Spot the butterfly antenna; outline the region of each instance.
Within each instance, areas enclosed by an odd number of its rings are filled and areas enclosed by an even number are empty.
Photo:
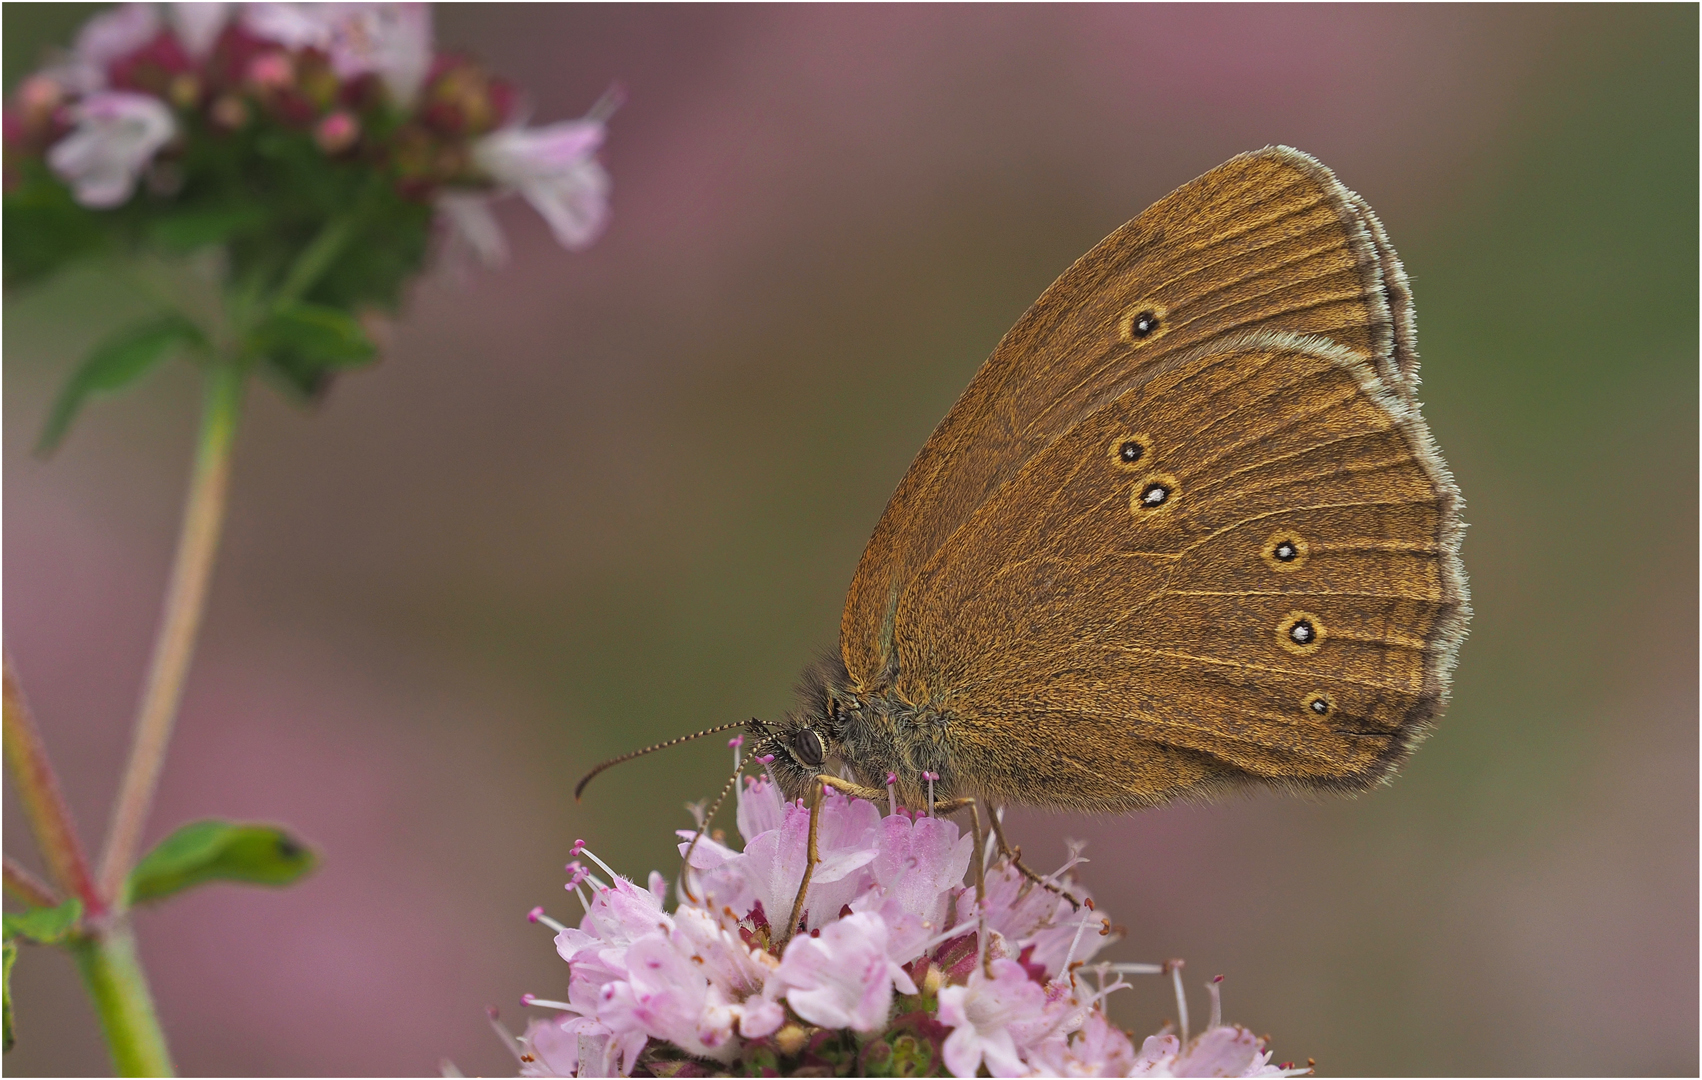
[[[728,795],[733,789],[742,774],[742,765],[734,771],[716,799],[704,815],[694,836],[684,854],[681,880],[688,898],[695,902],[697,898],[692,893],[689,885],[690,859],[699,841],[703,836]]]
[[[714,727],[649,746],[605,761],[597,765],[577,783],[574,793],[576,802],[580,800],[584,789],[591,780],[606,769],[640,756],[702,737],[735,728],[745,726],[745,722],[735,722]]]

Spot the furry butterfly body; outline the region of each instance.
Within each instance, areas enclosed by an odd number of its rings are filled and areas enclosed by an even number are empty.
[[[799,709],[779,722],[751,721],[751,739],[789,795],[799,798],[823,775],[884,791],[890,776],[907,806],[931,797],[1102,811],[1129,810],[1253,781],[1300,789],[1363,790],[1390,775],[1442,711],[1470,611],[1460,549],[1462,500],[1419,413],[1412,296],[1398,258],[1370,207],[1309,155],[1279,146],[1235,158],[1169,195],[1096,246],[1058,279],[1005,337],[911,465],[876,527],[848,593],[838,653],[805,675]]]

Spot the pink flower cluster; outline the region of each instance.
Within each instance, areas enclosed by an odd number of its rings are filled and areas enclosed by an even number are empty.
[[[491,199],[517,193],[542,215],[563,247],[582,249],[597,237],[606,221],[610,179],[597,158],[612,97],[583,119],[523,127],[514,89],[462,56],[435,52],[430,6],[422,3],[127,3],[98,14],[82,27],[71,50],[22,82],[6,114],[7,154],[38,155],[86,208],[107,209],[128,203],[142,179],[167,194],[188,140],[230,140],[264,123],[309,133],[326,158],[366,162],[387,175],[407,198],[434,202],[455,238],[488,262],[502,261],[508,248],[489,206]]]
[[[579,927],[562,926],[535,909],[531,916],[556,928],[555,947],[570,966],[566,1001],[523,1000],[556,1011],[513,1041],[524,1076],[629,1076],[637,1066],[654,1075],[786,1074],[796,1068],[865,1076],[896,1054],[910,1054],[913,1072],[998,1076],[1258,1076],[1302,1073],[1273,1066],[1261,1040],[1218,1019],[1214,984],[1212,1024],[1192,1041],[1164,1031],[1139,1046],[1106,1019],[1102,1001],[1131,973],[1157,973],[1159,966],[1093,962],[1115,933],[1108,918],[1027,881],[1008,861],[995,861],[951,820],[891,810],[829,791],[820,812],[817,865],[798,934],[777,949],[777,926],[791,911],[806,859],[809,810],[801,803],[786,803],[768,777],[747,778],[739,794],[737,818],[743,850],[682,831],[682,853],[690,848],[690,866],[675,910],[666,909],[666,881],[656,873],[640,888],[576,844],[568,887],[585,907]],[[964,879],[976,857],[985,860],[985,900]],[[582,854],[604,870],[606,881],[576,859]],[[1049,879],[1060,884],[1079,857]]]

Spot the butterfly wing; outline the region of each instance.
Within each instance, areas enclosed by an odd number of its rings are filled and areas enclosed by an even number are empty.
[[[1467,615],[1466,583],[1459,559],[1459,496],[1417,411],[1404,394],[1386,385],[1373,358],[1323,339],[1264,330],[1167,358],[1037,452],[963,523],[903,588],[893,619],[897,696],[945,715],[964,794],[1102,810],[1127,809],[1248,777],[1304,787],[1364,788],[1397,765],[1442,706]],[[1132,442],[1144,449],[1133,463],[1118,452]]]
[[[1261,328],[1318,336],[1369,358],[1375,374],[1401,395],[1416,378],[1410,302],[1400,265],[1369,208],[1317,161],[1293,149],[1275,147],[1235,158],[1169,195],[1095,247],[1055,282],[1009,332],[919,453],[878,523],[852,583],[842,621],[841,650],[854,686],[873,690],[890,684],[899,671],[893,636],[899,596],[955,531],[1033,456],[1163,362],[1225,335]]]

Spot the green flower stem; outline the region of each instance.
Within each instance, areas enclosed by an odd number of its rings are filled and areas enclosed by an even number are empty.
[[[340,256],[354,233],[356,224],[381,182],[367,187],[355,201],[355,205],[346,212],[329,220],[295,259],[271,301],[274,307],[283,307],[301,300]]]
[[[38,729],[18,685],[9,656],[4,659],[3,688],[3,719],[4,755],[15,780],[15,789],[50,873],[62,890],[81,899],[87,912],[98,916],[106,906],[96,885]]]
[[[132,747],[115,807],[100,872],[100,893],[120,912],[125,904],[125,882],[137,859],[140,841],[163,765],[203,612],[226,507],[232,451],[247,375],[247,366],[217,357],[206,368],[206,396],[196,458],[162,618],[134,732]]]
[[[72,942],[69,947],[97,1013],[118,1076],[173,1076],[174,1070],[165,1038],[155,1012],[152,997],[138,958],[133,937],[126,920],[119,918]]]

